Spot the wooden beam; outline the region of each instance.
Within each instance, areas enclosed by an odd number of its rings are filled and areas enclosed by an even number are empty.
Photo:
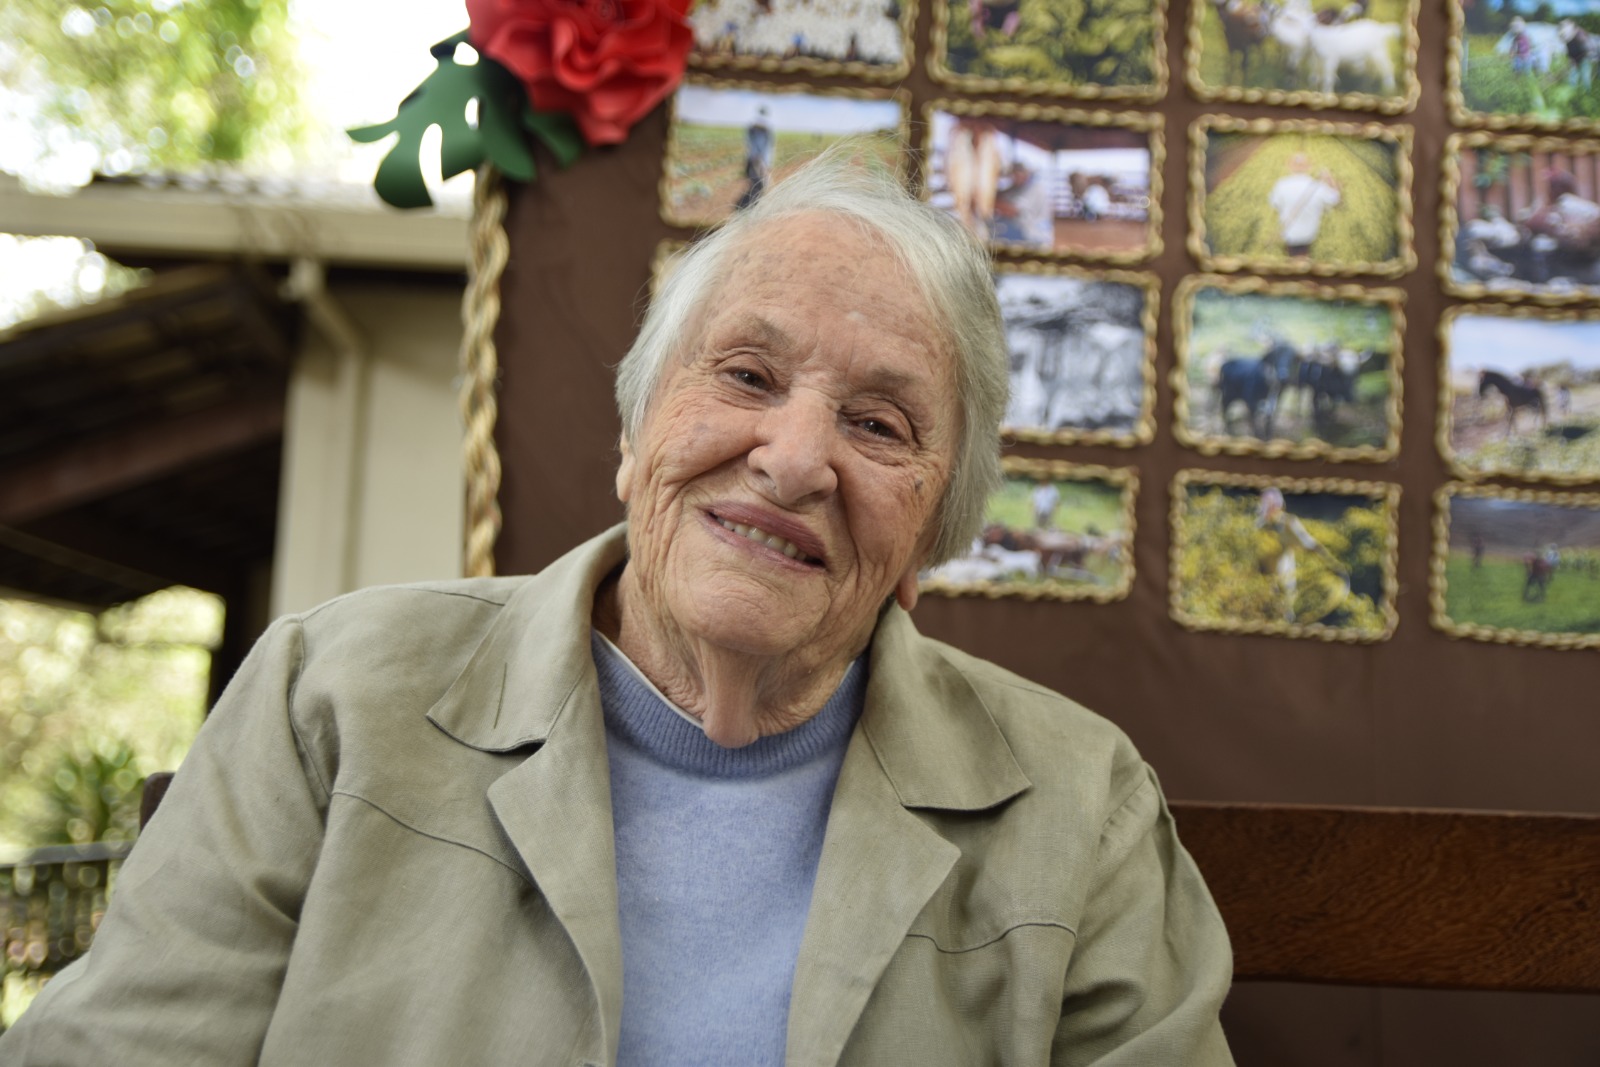
[[[1203,874],[1233,939],[1236,980],[1278,980],[1421,988],[1600,993],[1600,816],[1282,805],[1172,803],[1179,836]]]
[[[199,462],[260,443],[283,434],[285,397],[280,390],[271,395],[228,402],[183,416],[160,420],[155,419],[71,446],[43,459],[18,465],[0,473],[0,524],[21,525],[164,477]]]

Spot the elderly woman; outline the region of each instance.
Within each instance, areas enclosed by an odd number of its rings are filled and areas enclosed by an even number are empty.
[[[996,472],[1006,376],[1005,341],[983,253],[957,225],[893,184],[832,160],[786,182],[689,253],[652,308],[617,380],[623,433],[616,485],[629,519],[533,576],[368,590],[273,624],[218,706],[123,873],[91,956],[59,975],[0,1046],[6,1063],[267,1064],[1229,1064],[1216,1013],[1231,979],[1228,939],[1198,874],[1177,841],[1154,776],[1117,729],[1058,695],[919,635],[909,619],[920,569],[957,555],[976,533]]]

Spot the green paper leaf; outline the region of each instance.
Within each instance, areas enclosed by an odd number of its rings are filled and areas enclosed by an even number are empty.
[[[536,174],[532,155],[517,123],[525,104],[522,87],[507,70],[483,56],[475,65],[463,66],[454,61],[456,46],[467,41],[468,31],[464,30],[429,49],[439,66],[401,104],[394,118],[384,123],[346,131],[357,142],[371,143],[396,133],[399,139],[380,164],[373,183],[381,199],[400,209],[432,205],[421,170],[420,153],[423,135],[435,124],[441,129],[441,172],[446,179],[488,160],[514,181],[531,181]],[[479,108],[476,128],[467,122],[467,107],[475,99]]]
[[[577,124],[570,115],[560,112],[534,112],[530,106],[524,105],[521,116],[523,126],[539,138],[556,157],[562,167],[569,166],[582,154],[583,142]]]

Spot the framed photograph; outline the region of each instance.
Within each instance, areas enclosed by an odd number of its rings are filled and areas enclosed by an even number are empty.
[[[1433,626],[1455,637],[1563,649],[1600,648],[1600,494],[1538,492],[1450,483],[1436,493],[1434,550],[1431,565],[1431,605]]]
[[[1133,580],[1134,507],[1138,485],[1136,470],[1008,457],[1004,459],[1005,482],[988,502],[986,526],[967,554],[921,574],[920,588],[927,593],[1032,599],[1114,601],[1126,596]]]
[[[1001,265],[994,276],[1010,354],[1010,395],[1003,430],[1011,439],[1050,444],[1107,444],[1126,447],[1150,442],[1154,432],[1156,329],[1160,282],[1152,275],[1035,264]]]
[[[928,66],[932,79],[970,91],[1049,95],[1131,102],[1153,102],[1165,94],[1167,78],[1165,46],[1166,0],[1099,0],[1091,5],[1073,0],[934,0],[933,50]]]
[[[1176,344],[1174,432],[1179,442],[1207,454],[1255,454],[1281,458],[1383,461],[1393,458],[1399,448],[1402,380],[1403,292],[1396,290],[1201,275],[1184,278],[1178,287],[1174,325]]]
[[[1600,141],[1580,141],[1478,132],[1451,136],[1444,155],[1439,274],[1446,292],[1471,298],[1494,296],[1529,299],[1540,304],[1558,304],[1600,298]]]
[[[1032,106],[937,101],[926,108],[924,195],[997,251],[1131,264],[1147,259],[1160,252],[1162,125],[1160,116],[1135,113],[1088,112]]]
[[[909,106],[905,95],[887,90],[810,88],[693,79],[682,84],[674,96],[661,187],[662,219],[679,227],[711,227],[757,199],[766,188],[839,141],[851,138],[860,148],[863,165],[881,165],[904,174],[909,133]]]
[[[1596,77],[1600,56],[1600,0],[1561,0],[1548,4],[1531,0],[1484,3],[1473,0],[1446,0],[1452,25],[1449,46],[1447,99],[1454,122],[1465,125],[1482,125],[1497,129],[1514,126],[1565,132],[1600,131],[1600,78]]]
[[[1198,0],[1191,4],[1186,47],[1186,77],[1192,91],[1201,100],[1363,110],[1394,114],[1412,109],[1421,93],[1416,73],[1418,0],[1294,0],[1282,3],[1244,3],[1237,0]]]
[[[1458,477],[1508,476],[1526,480],[1574,484],[1600,481],[1600,311],[1575,312],[1500,305],[1448,307],[1440,321],[1440,380],[1438,444],[1443,457]]]
[[[1400,487],[1384,483],[1234,475],[1202,470],[1182,470],[1172,484],[1171,616],[1189,629],[1372,643],[1390,637],[1396,625],[1396,519]]]
[[[844,74],[871,80],[898,81],[909,72],[912,34],[918,5],[900,0],[851,0],[844,2],[789,4],[743,0],[697,0],[688,16],[695,39],[689,62],[699,68],[744,69],[777,72],[801,71],[817,75]]]
[[[1413,131],[1407,126],[1337,124],[1311,120],[1243,120],[1207,114],[1192,126],[1189,247],[1205,270],[1281,273],[1397,275],[1414,267],[1410,152]]]

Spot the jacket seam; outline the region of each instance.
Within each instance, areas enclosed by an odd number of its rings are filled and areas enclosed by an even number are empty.
[[[435,588],[403,585],[378,586],[353,591],[331,599],[292,617],[299,621],[304,621],[343,601],[378,591],[397,591],[454,597],[471,600],[504,609],[507,601],[493,599],[469,592]]]
[[[485,850],[472,844],[425,830],[403,819],[369,799],[344,789],[332,791],[331,796],[343,796],[371,808],[405,829],[429,839],[463,848],[481,855],[506,869],[520,878],[524,878],[523,871]]]
[[[1009,927],[988,940],[973,945],[956,948],[946,948],[940,945],[935,937],[929,934],[909,931],[906,936],[928,940],[939,953],[952,955],[968,953],[990,946],[1004,939],[1011,933],[1019,929],[1035,927],[1055,928],[1063,930],[1076,938],[1077,930],[1068,924],[1060,922],[1039,920],[1022,922]]]
[[[286,625],[293,627],[297,650],[295,669],[285,695],[285,713],[296,745],[301,753],[315,783],[325,797],[331,799],[332,792],[328,783],[324,781],[311,747],[304,736],[295,714],[295,702],[298,686],[302,678],[305,660],[304,628],[300,617],[291,617]]]

